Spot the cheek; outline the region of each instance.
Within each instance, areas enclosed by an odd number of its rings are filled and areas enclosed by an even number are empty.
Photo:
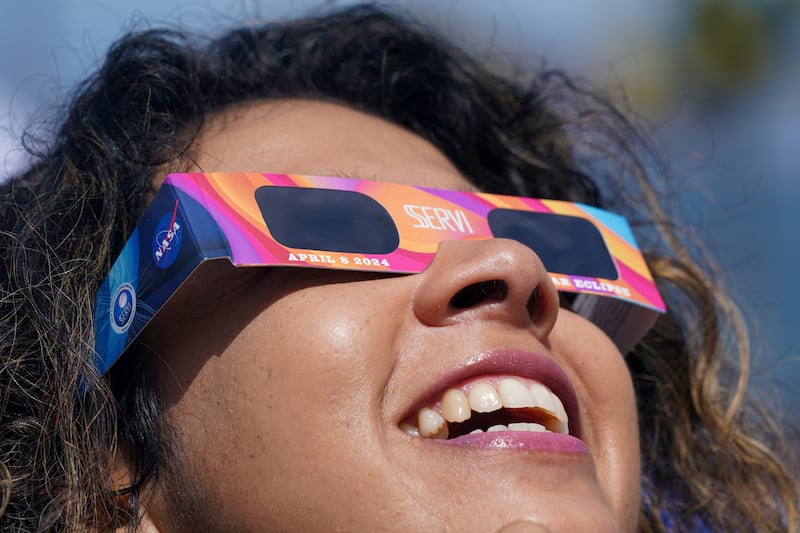
[[[277,509],[303,508],[296,500],[313,501],[313,493],[329,494],[345,481],[337,478],[335,465],[341,465],[343,472],[355,470],[361,448],[375,446],[380,413],[366,407],[375,406],[393,366],[391,358],[393,332],[392,313],[375,313],[375,291],[367,302],[357,283],[313,287],[296,291],[272,303],[245,326],[220,355],[208,358],[170,412],[181,431],[183,459],[181,467],[196,486],[206,487],[205,501],[227,501],[232,514],[250,520],[259,502],[271,502],[270,515],[280,514]],[[214,331],[214,324],[204,324],[202,331]],[[331,474],[320,480],[319,471]]]
[[[260,315],[245,329],[231,348],[250,366],[263,359],[272,371],[270,385],[277,389],[293,388],[300,385],[312,395],[308,399],[318,396],[313,391],[327,392],[334,397],[354,396],[352,403],[363,403],[368,383],[376,390],[378,383],[389,375],[394,364],[391,360],[393,337],[398,325],[390,312],[376,312],[377,304],[381,299],[374,289],[362,290],[359,282],[308,288],[291,294],[274,303]]]
[[[640,466],[639,436],[635,396],[631,377],[624,358],[606,335],[584,319],[571,313],[561,313],[555,329],[551,335],[551,345],[558,351],[571,375],[581,406],[581,422],[585,437],[592,451],[603,492],[621,523],[635,524],[639,504]]]

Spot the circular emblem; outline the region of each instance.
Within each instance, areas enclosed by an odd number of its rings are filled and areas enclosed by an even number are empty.
[[[154,232],[152,249],[153,259],[157,267],[164,269],[170,267],[178,256],[180,249],[182,238],[182,234],[181,223],[174,213],[167,213],[159,221]]]
[[[125,333],[129,328],[133,321],[136,310],[136,294],[133,286],[129,283],[124,283],[119,286],[114,294],[112,305],[110,309],[110,322],[113,330],[119,334]]]

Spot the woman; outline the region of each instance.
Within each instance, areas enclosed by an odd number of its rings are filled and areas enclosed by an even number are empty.
[[[782,442],[772,419],[744,403],[748,351],[736,310],[674,236],[646,176],[641,134],[624,114],[558,72],[540,72],[523,86],[496,76],[424,30],[371,7],[358,7],[321,18],[237,29],[201,46],[180,33],[148,32],[127,36],[112,49],[102,69],[80,88],[53,141],[29,170],[3,186],[2,403],[3,529],[124,529],[148,531],[345,530],[481,530],[582,531],[737,530],[745,524],[759,531],[798,529],[797,489],[777,453]],[[92,313],[98,286],[167,173],[185,171],[259,171],[348,176],[362,179],[578,201],[618,211],[643,227],[639,236],[670,310],[625,357],[599,329],[563,306],[535,251],[509,240],[443,242],[431,266],[419,275],[393,276],[311,269],[243,269],[214,265],[193,278],[103,378],[85,379],[94,372]],[[505,378],[530,387],[542,380],[580,421],[580,440],[570,449],[451,446],[430,438],[418,414],[451,391],[488,385],[497,389]],[[730,351],[721,339],[733,327],[739,343]]]

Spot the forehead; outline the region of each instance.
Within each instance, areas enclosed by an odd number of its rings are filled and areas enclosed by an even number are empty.
[[[460,190],[475,190],[439,150],[421,137],[383,119],[338,104],[309,100],[279,100],[250,103],[221,112],[208,121],[195,144],[192,155],[192,165],[187,171],[263,171],[275,173],[297,173],[317,175],[335,175]]]

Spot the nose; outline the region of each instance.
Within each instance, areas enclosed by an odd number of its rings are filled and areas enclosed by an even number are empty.
[[[442,326],[473,319],[504,321],[517,327],[531,328],[540,340],[548,336],[555,323],[559,306],[558,294],[539,257],[528,247],[516,241],[507,239],[490,239],[477,241],[445,241],[440,243],[437,253],[429,267],[421,274],[412,298],[413,310],[419,321],[430,326]]]

